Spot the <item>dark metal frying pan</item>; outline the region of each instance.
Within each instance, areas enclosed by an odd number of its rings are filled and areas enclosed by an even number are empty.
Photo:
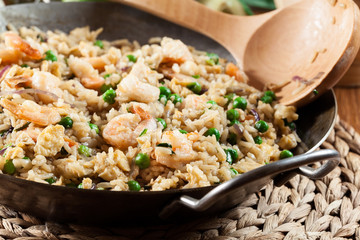
[[[49,220],[84,223],[98,223],[126,221],[156,221],[160,219],[185,219],[217,213],[230,208],[243,201],[252,193],[258,191],[273,179],[278,186],[296,174],[302,174],[312,178],[321,178],[339,164],[339,156],[337,152],[332,150],[317,151],[309,154],[302,153],[316,149],[326,137],[333,126],[337,110],[335,98],[333,92],[329,91],[310,105],[299,110],[300,118],[297,124],[298,132],[304,143],[297,150],[298,156],[266,165],[241,175],[216,187],[210,187],[152,192],[116,192],[78,189],[74,188],[53,186],[24,180],[7,175],[0,174],[0,203],[19,211],[24,212]],[[88,25],[93,29],[103,27],[104,31],[99,38],[110,40],[125,38],[138,41],[144,45],[150,37],[159,36],[168,36],[182,39],[185,43],[196,47],[201,50],[206,50],[217,53],[222,57],[232,60],[231,55],[222,47],[210,39],[192,31],[165,21],[135,9],[115,3],[52,3],[50,4],[26,4],[7,7],[0,9],[0,27],[2,31],[6,30],[6,25],[10,23],[17,27],[24,26],[36,26],[43,30],[57,29],[68,31],[76,27]],[[323,160],[327,160],[318,170],[305,166]]]

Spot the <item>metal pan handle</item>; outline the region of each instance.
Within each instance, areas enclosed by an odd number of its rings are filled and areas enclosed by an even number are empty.
[[[160,217],[164,219],[168,218],[179,209],[179,207],[184,206],[198,212],[205,211],[215,204],[220,203],[226,199],[230,199],[234,202],[234,196],[239,193],[242,188],[245,189],[247,194],[253,193],[258,191],[273,178],[277,186],[285,183],[292,177],[299,173],[312,179],[317,179],[323,177],[334,169],[340,163],[340,155],[336,150],[326,149],[309,153],[300,155],[290,158],[278,161],[261,167],[240,175],[214,188],[200,199],[196,199],[189,196],[184,195],[167,205],[160,213]],[[325,160],[325,163],[316,169],[306,166],[306,165]]]

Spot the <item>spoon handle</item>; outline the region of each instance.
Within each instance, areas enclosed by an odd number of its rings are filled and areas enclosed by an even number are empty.
[[[241,66],[242,64],[242,59],[246,45],[255,30],[274,14],[273,13],[257,15],[258,16],[237,16],[215,11],[193,0],[113,0],[139,9],[185,27],[201,33],[213,39],[225,47],[234,57]]]

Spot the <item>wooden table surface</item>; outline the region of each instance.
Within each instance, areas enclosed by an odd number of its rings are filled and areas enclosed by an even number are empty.
[[[356,131],[360,133],[360,87],[351,88],[349,87],[336,87],[334,88],[337,100],[338,106],[338,113],[341,119],[352,125],[355,129]]]

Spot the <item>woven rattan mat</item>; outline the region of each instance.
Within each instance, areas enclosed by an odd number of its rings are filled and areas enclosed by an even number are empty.
[[[360,239],[360,230],[359,226],[360,212],[360,137],[351,126],[339,120],[322,148],[334,148],[339,151],[342,157],[340,165],[323,179],[314,181],[302,176],[296,176],[287,184],[281,187],[274,187],[271,183],[258,193],[251,196],[248,200],[237,207],[216,217],[204,220],[197,220],[186,224],[143,227],[128,227],[106,228],[88,227],[76,225],[44,222],[25,214],[17,212],[0,205],[0,239],[17,239],[21,240],[48,239],[95,239],[99,240],[108,239]]]

